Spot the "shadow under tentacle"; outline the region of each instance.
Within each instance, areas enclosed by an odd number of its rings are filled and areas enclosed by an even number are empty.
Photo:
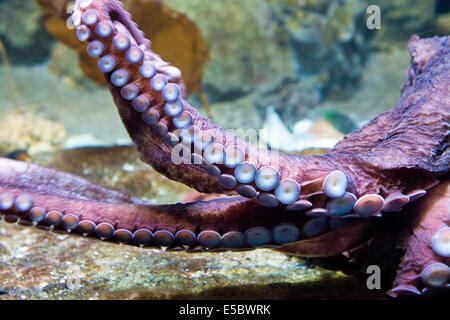
[[[183,247],[193,249],[237,249],[270,246],[287,253],[306,256],[327,256],[350,252],[375,237],[375,224],[385,216],[404,213],[405,227],[419,215],[413,234],[419,241],[407,240],[401,241],[406,251],[392,295],[421,293],[419,288],[446,288],[450,274],[448,240],[448,192],[441,190],[448,188],[450,116],[449,86],[450,68],[450,37],[419,39],[416,35],[409,42],[412,61],[399,103],[391,110],[380,115],[359,130],[348,135],[327,154],[322,156],[296,156],[255,147],[220,128],[187,103],[180,71],[159,57],[117,0],[78,0],[71,20],[81,41],[87,41],[87,51],[92,57],[99,58],[98,65],[103,72],[120,115],[143,160],[168,177],[190,186],[202,192],[238,194],[242,197],[172,205],[151,205],[142,201],[93,184],[75,176],[49,169],[4,159],[0,162],[0,211],[6,221],[83,234],[142,246]],[[415,204],[427,206],[419,213],[414,213],[411,208]],[[411,256],[412,251],[424,254]],[[439,205],[424,205],[430,201]]]

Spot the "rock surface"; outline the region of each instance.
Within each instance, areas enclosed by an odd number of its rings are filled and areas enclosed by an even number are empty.
[[[334,271],[323,268],[294,257],[264,249],[240,252],[200,253],[172,252],[121,245],[75,236],[63,235],[16,225],[10,225],[2,221],[0,225],[0,292],[4,292],[0,299],[231,299],[271,299],[336,298],[379,298],[383,296],[382,291],[371,292],[363,288],[365,280],[356,279],[339,271]]]

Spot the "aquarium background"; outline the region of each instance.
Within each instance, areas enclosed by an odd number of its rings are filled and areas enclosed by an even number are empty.
[[[444,0],[389,0],[383,1],[345,0],[162,0],[176,20],[178,14],[184,14],[198,30],[206,49],[192,65],[182,65],[200,72],[189,86],[191,104],[224,128],[259,129],[277,133],[281,138],[275,141],[266,136],[259,136],[260,143],[289,152],[309,154],[329,149],[342,137],[397,103],[410,59],[406,43],[414,33],[424,37],[448,34],[450,30],[450,3]],[[65,0],[0,0],[0,36],[2,51],[0,70],[0,156],[10,156],[65,170],[157,203],[170,203],[182,200],[190,191],[187,187],[168,181],[141,162],[119,117],[108,90],[83,72],[77,52],[54,37],[49,29],[49,12],[64,11]],[[229,288],[242,284],[248,289],[233,291],[239,298],[292,298],[301,286],[305,295],[342,296],[343,288],[353,298],[359,287],[351,278],[332,268],[320,267],[266,250],[243,253],[222,253],[218,256],[207,253],[193,257],[185,253],[143,255],[138,248],[126,248],[83,239],[68,239],[61,243],[57,237],[2,224],[0,228],[0,254],[9,258],[0,262],[0,291],[13,292],[8,298],[214,298],[227,296]],[[174,42],[192,36],[194,29],[183,28],[157,38],[160,45],[170,49]],[[369,15],[366,11],[371,4],[381,7],[381,29],[370,30],[366,24]],[[78,273],[84,283],[90,283],[90,290],[69,290],[64,281]],[[152,13],[139,8],[157,0],[129,0],[124,3],[150,17]],[[75,259],[58,260],[61,252],[69,250]],[[33,267],[44,251],[49,259],[41,262],[39,271]],[[16,270],[18,258],[23,268]],[[176,62],[166,57],[161,56],[177,66]]]

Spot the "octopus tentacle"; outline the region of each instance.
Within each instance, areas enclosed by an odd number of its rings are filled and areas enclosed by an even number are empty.
[[[145,204],[145,201],[93,183],[80,177],[58,171],[54,169],[38,166],[29,163],[12,160],[4,158],[0,158],[0,186],[4,188],[14,188],[19,189],[24,193],[39,193],[63,197],[73,198],[83,200],[90,200],[94,199],[111,203],[126,203]]]
[[[276,246],[312,237],[306,230],[313,231],[318,228],[307,224],[314,219],[301,215],[295,215],[285,210],[274,211],[259,204],[254,200],[249,200],[241,197],[183,204],[165,205],[152,205],[119,197],[119,193],[96,185],[81,178],[55,170],[7,159],[0,159],[2,167],[14,174],[0,174],[0,212],[6,222],[18,222],[23,225],[34,225],[40,228],[56,231],[95,236],[103,240],[110,240],[138,245],[154,245],[170,247],[177,245],[193,247],[198,244],[203,248],[250,248],[269,245]],[[322,233],[329,230],[328,219],[326,225],[316,232]],[[71,193],[64,188],[66,181],[71,183]],[[115,196],[118,201],[110,201],[109,195]],[[18,173],[23,181],[18,183]]]
[[[119,0],[77,0],[72,18],[79,40],[88,42],[86,49],[89,55],[98,59],[98,67],[103,72],[120,115],[143,160],[168,177],[205,192],[242,195],[242,197],[172,205],[151,205],[141,200],[96,185],[83,179],[54,170],[0,158],[0,215],[8,222],[17,222],[50,230],[96,236],[101,239],[146,246],[205,248],[249,248],[269,246],[290,254],[309,256],[328,256],[368,247],[369,240],[374,236],[374,224],[380,217],[402,211],[414,223],[410,226],[406,223],[402,244],[406,251],[391,294],[420,293],[448,287],[449,272],[449,176],[450,104],[449,100],[450,38],[411,39],[409,46],[413,58],[399,103],[392,110],[382,114],[357,131],[348,135],[327,154],[320,156],[296,156],[256,147],[225,131],[203,116],[185,101],[185,90],[180,71],[163,60],[151,50],[151,44],[133,22]],[[416,211],[411,210],[411,202],[415,202]]]
[[[419,134],[409,122],[426,109],[432,119],[428,128],[431,132],[439,131],[440,135],[426,136],[421,152],[426,153],[435,152],[444,134],[439,126],[449,113],[439,113],[432,100],[428,104],[406,104],[407,97],[394,109],[347,138],[326,155],[305,157],[285,154],[256,147],[238,138],[214,124],[186,102],[184,86],[180,71],[163,60],[150,49],[150,42],[143,39],[142,34],[117,0],[94,0],[85,2],[77,2],[72,18],[77,30],[83,30],[80,40],[89,42],[87,49],[91,55],[100,57],[99,66],[105,73],[105,77],[122,119],[143,160],[168,177],[186,184],[202,192],[238,194],[251,199],[255,198],[263,205],[270,208],[281,206],[298,209],[302,207],[293,205],[299,201],[307,201],[313,204],[312,214],[327,213],[327,199],[334,202],[329,207],[341,206],[350,208],[346,214],[353,210],[356,216],[370,216],[399,209],[411,199],[402,193],[426,189],[424,179],[433,179],[433,174],[420,174],[419,179],[404,180],[404,174],[395,172],[398,167],[414,169],[418,166],[405,166],[402,160],[416,157],[414,151],[401,149],[404,140]],[[404,133],[383,141],[378,135],[365,134],[395,116],[398,118],[387,127]],[[381,173],[379,164],[381,160],[378,154],[398,150]],[[434,162],[434,171],[438,175],[443,169],[441,163],[450,156],[445,149]],[[429,68],[438,68],[443,62],[435,58]],[[442,90],[442,81],[435,81],[434,90]],[[433,90],[429,89],[424,99],[433,98]],[[397,117],[400,112],[408,112],[409,117]],[[351,194],[357,198],[352,209]],[[344,198],[338,201],[334,198]]]
[[[403,246],[406,250],[405,254],[399,266],[393,289],[390,291],[390,295],[395,297],[402,293],[414,294],[419,295],[423,293],[428,293],[448,287],[450,278],[450,234],[449,230],[450,216],[450,181],[447,179],[429,192],[428,196],[422,201],[415,204],[411,210],[413,218],[409,223],[406,223],[402,237]]]

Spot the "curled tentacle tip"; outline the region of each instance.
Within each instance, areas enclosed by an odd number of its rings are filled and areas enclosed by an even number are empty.
[[[280,182],[278,186],[275,190],[275,194],[278,200],[282,203],[286,205],[289,205],[293,203],[297,200],[299,196],[301,191],[301,187],[300,186],[295,180],[291,179],[287,179]]]
[[[258,188],[263,191],[269,191],[275,189],[278,185],[280,181],[280,175],[278,171],[274,168],[270,166],[264,166],[257,171],[255,179],[255,183]]]
[[[384,204],[384,198],[377,194],[366,194],[357,200],[354,206],[355,213],[360,216],[366,217],[368,216],[372,216],[376,214],[383,208]]]
[[[357,198],[354,194],[347,192],[340,198],[336,198],[332,199],[327,202],[327,211],[331,214],[337,215],[341,215],[346,214],[352,211],[355,204],[357,200]]]
[[[448,258],[450,257],[450,227],[446,227],[442,228],[433,236],[432,241],[432,248],[434,252],[440,256]]]
[[[323,189],[324,191],[327,195],[328,196],[332,198],[341,198],[345,193],[347,189],[348,183],[347,177],[346,176],[343,172],[339,170],[336,170],[328,174],[324,181],[323,185]]]
[[[449,281],[450,277],[450,268],[446,264],[440,263],[433,263],[424,268],[421,274],[421,278],[425,285],[432,287],[442,287],[446,286]]]
[[[300,230],[294,224],[290,223],[283,223],[276,225],[273,229],[273,239],[275,243],[279,244],[283,244],[296,241],[299,239],[300,235]]]
[[[256,175],[256,167],[252,164],[248,162],[244,162],[237,165],[234,171],[234,174],[238,182],[245,184],[245,183],[249,183],[253,181]]]
[[[95,40],[88,44],[87,49],[88,54],[92,57],[97,57],[101,55],[103,53],[104,49],[104,45],[101,41],[97,40]]]

